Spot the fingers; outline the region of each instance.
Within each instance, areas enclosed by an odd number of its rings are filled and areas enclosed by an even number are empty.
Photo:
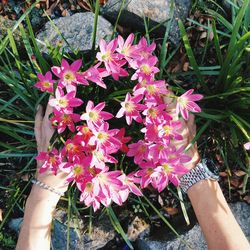
[[[187,122],[187,126],[189,130],[189,133],[190,135],[192,141],[193,139],[196,135],[196,131],[195,116],[192,114],[190,114],[189,120]]]
[[[53,109],[48,103],[47,106],[43,122],[43,135],[45,138],[45,143],[44,147],[45,147],[47,151],[47,149],[49,145],[51,137],[52,137],[55,130],[53,127],[49,118],[49,116],[53,111]]]
[[[173,120],[178,120],[178,114],[176,114],[176,107],[177,101],[176,103],[176,98],[170,97],[175,95],[170,91],[169,94],[164,97],[163,98],[164,101],[167,105],[166,111],[173,117]]]
[[[47,121],[51,124],[49,120],[49,115],[53,112],[53,108],[48,104],[47,103],[46,111],[45,112],[44,119],[47,123]]]
[[[37,142],[38,150],[38,152],[41,146],[42,140],[42,130],[43,114],[43,109],[41,105],[38,105],[37,110],[37,112],[35,118],[35,124],[34,128],[35,136]]]

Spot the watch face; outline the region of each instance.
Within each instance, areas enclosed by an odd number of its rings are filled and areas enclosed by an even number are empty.
[[[218,167],[212,160],[208,159],[204,159],[204,162],[209,170],[213,175],[219,176],[219,169]]]

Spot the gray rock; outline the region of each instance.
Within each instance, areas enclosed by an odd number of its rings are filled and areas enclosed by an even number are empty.
[[[7,35],[7,30],[10,29],[10,30],[14,27],[15,23],[16,22],[8,19],[7,19],[0,15],[0,41],[2,41]],[[21,46],[21,34],[19,30],[20,29],[16,29],[14,33],[13,34],[15,40],[18,47]]]
[[[129,240],[131,241],[135,241],[139,236],[142,237],[148,234],[150,229],[150,225],[141,218],[140,219],[137,215],[132,222],[128,227],[127,235]]]
[[[181,242],[180,239],[175,239],[171,241],[159,241],[151,239],[138,239],[136,243],[137,243],[139,250],[184,250],[188,249],[187,245]],[[236,219],[249,241],[250,241],[250,206],[243,202],[240,202],[229,205]],[[186,241],[187,244],[193,249],[206,250],[207,246],[203,234],[199,225],[195,225],[194,227],[182,236],[182,240]]]
[[[144,16],[150,19],[149,25],[149,29],[154,28],[158,23],[162,23],[166,24],[170,17],[171,0],[154,0],[156,1],[148,0],[126,0],[119,20],[119,24],[126,27],[132,27],[133,29],[145,31],[144,22]],[[191,0],[175,0],[174,16],[169,35],[169,39],[173,44],[177,45],[180,39],[180,37],[177,20],[180,19],[184,21],[187,17],[191,6]],[[109,0],[105,6],[101,10],[101,14],[106,18],[112,22],[115,22],[122,4],[122,0]],[[163,37],[165,32],[165,28],[166,27],[162,26],[154,31],[158,36]]]
[[[113,228],[108,218],[103,218],[102,220],[98,221],[98,225],[97,223],[93,225],[93,232],[90,234],[84,233],[71,227],[70,230],[70,250],[93,250],[98,249],[104,246],[115,237],[115,233]],[[54,220],[52,228],[52,242],[53,250],[59,250],[66,249],[67,238],[67,234],[68,230],[66,225],[62,223],[57,220]],[[9,224],[9,228],[19,233],[23,219],[24,218],[18,218],[16,219],[12,219]]]
[[[63,42],[62,47],[67,52],[74,50],[78,50],[82,51],[91,49],[92,43],[92,38],[94,22],[94,14],[90,12],[84,13],[78,13],[71,16],[63,17],[53,20],[54,24],[59,30],[62,35],[58,34],[51,22],[46,23],[43,31],[42,31],[37,34],[37,38],[41,42],[38,41],[40,48],[43,52],[47,52],[45,44],[45,40],[47,39],[50,45],[54,47]],[[98,21],[96,41],[96,44],[98,44],[101,38],[108,39],[112,36],[113,29],[112,25],[106,20],[103,17],[99,16]],[[65,38],[68,44],[63,40],[62,36]],[[70,44],[71,48],[67,45]]]

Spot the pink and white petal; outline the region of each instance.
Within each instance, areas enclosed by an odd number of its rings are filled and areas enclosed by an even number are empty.
[[[70,66],[72,70],[76,72],[77,71],[81,68],[82,64],[82,60],[80,59],[79,59],[75,61],[70,65],[72,66]]]

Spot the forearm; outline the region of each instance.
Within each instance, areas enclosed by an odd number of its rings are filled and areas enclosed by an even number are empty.
[[[206,239],[209,249],[216,250],[233,250],[238,249],[245,250],[249,250],[250,248],[249,244],[241,229],[235,219],[223,195],[218,182],[213,181],[209,180],[202,180],[191,187],[188,191],[188,195],[190,199],[198,220]]]
[[[50,192],[50,191],[39,188],[40,187],[33,186],[31,193],[27,200],[25,210],[24,218],[17,245],[15,250],[36,250],[41,249],[45,250],[50,249],[51,231],[51,224],[54,210],[59,199],[59,196]]]

